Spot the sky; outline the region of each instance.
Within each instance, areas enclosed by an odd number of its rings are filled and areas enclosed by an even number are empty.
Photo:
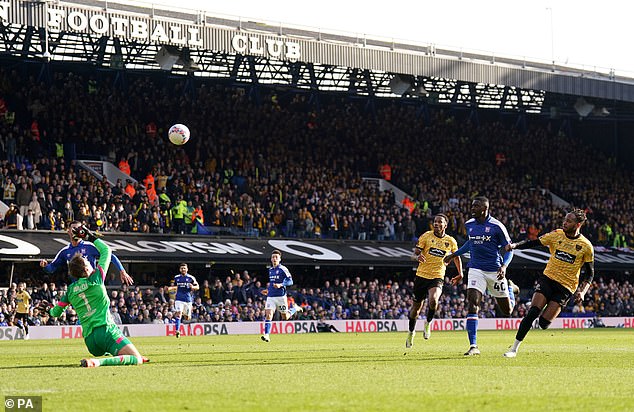
[[[237,0],[221,1],[199,0],[179,0],[178,4],[184,8],[207,11],[214,14],[237,16],[250,20],[289,24],[391,39],[404,40],[467,51],[485,52],[501,56],[526,58],[530,60],[544,61],[586,68],[615,69],[616,73],[634,77],[634,58],[630,50],[629,40],[634,38],[634,4],[626,1],[548,0],[497,0],[393,1],[321,0],[314,2],[282,0]],[[168,0],[151,0],[155,4],[175,4]],[[306,4],[320,4],[314,8]]]

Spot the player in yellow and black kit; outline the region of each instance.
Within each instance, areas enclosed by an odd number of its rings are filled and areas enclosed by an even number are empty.
[[[409,331],[406,343],[406,348],[410,348],[413,344],[417,319],[420,313],[423,301],[427,296],[428,302],[428,308],[424,324],[423,335],[426,340],[430,337],[431,323],[435,314],[442,289],[446,267],[443,258],[447,255],[454,252],[458,249],[456,240],[445,233],[449,218],[443,214],[437,214],[433,222],[433,231],[428,231],[420,236],[411,259],[419,262],[414,283],[414,300],[409,315]],[[455,256],[454,261],[459,274],[450,280],[455,286],[462,278],[462,268],[460,256]]]
[[[18,284],[18,289],[16,295],[16,311],[15,318],[17,321],[17,326],[24,331],[24,339],[29,339],[29,328],[28,324],[29,312],[31,300],[31,296],[26,290],[26,284],[22,282]]]
[[[509,244],[506,249],[524,249],[543,245],[548,247],[551,255],[542,275],[538,278],[538,284],[532,298],[531,307],[520,324],[514,344],[504,356],[508,358],[516,357],[517,351],[521,343],[530,329],[535,319],[539,318],[539,326],[545,330],[559,314],[573,295],[576,303],[582,302],[594,276],[594,254],[593,247],[589,240],[580,233],[580,228],[587,219],[584,210],[576,209],[566,215],[561,228],[546,234],[535,240]],[[585,270],[581,275],[582,265]]]

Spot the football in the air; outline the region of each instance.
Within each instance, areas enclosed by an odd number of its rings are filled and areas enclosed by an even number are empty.
[[[190,137],[190,132],[187,126],[180,124],[176,124],[171,126],[168,132],[168,136],[170,141],[175,145],[181,145],[186,144]]]

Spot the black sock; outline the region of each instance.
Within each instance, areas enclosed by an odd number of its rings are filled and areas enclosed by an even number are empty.
[[[518,331],[516,335],[516,339],[520,341],[524,341],[523,340],[531,328],[534,321],[540,316],[541,310],[536,307],[531,307],[528,312],[522,320],[519,326]]]
[[[409,322],[409,331],[412,332],[415,330],[415,326],[416,326],[417,319],[411,319],[410,317]]]
[[[435,308],[428,308],[427,315],[427,321],[428,323],[432,321],[434,317],[436,310]]]

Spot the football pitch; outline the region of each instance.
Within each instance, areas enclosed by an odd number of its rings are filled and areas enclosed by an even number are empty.
[[[634,411],[634,331],[625,329],[531,331],[515,359],[502,358],[502,354],[514,339],[514,332],[480,331],[478,337],[482,356],[466,358],[461,354],[468,348],[466,332],[434,332],[427,342],[418,333],[413,349],[404,349],[405,333],[336,333],[273,335],[270,343],[263,343],[257,335],[133,338],[133,342],[152,362],[143,366],[79,368],[79,360],[88,355],[82,340],[0,341],[0,389],[4,396],[40,395],[44,411],[258,411],[284,410],[289,411],[419,411],[566,411]]]

